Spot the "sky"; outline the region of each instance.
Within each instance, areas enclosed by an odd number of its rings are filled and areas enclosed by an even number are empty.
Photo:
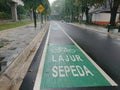
[[[50,4],[51,4],[56,0],[49,0]]]

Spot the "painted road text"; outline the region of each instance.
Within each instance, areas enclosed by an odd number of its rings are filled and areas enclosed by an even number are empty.
[[[77,77],[90,76],[88,75],[94,76],[94,75],[85,65],[81,66],[77,65],[77,66],[72,65],[70,66],[53,66],[52,71],[54,72],[52,73],[53,77],[69,77],[70,75],[71,73],[73,77]]]

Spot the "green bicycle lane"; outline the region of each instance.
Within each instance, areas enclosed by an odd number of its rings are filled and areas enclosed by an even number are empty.
[[[89,90],[89,86],[90,87],[106,87],[117,86],[117,85],[102,69],[86,54],[71,38],[63,29],[63,28],[58,25],[59,24],[52,23],[52,24],[49,30],[45,48],[44,50],[44,54],[42,60],[40,64],[41,66],[39,72],[40,74],[37,76],[36,81],[39,85],[34,86],[34,90],[42,90],[51,89],[51,90],[55,89],[66,90],[78,88],[78,90],[80,90],[80,88],[87,87],[88,87],[88,89],[84,89],[87,90]],[[107,89],[103,89],[101,90],[105,90]],[[37,87],[39,88],[36,88]]]

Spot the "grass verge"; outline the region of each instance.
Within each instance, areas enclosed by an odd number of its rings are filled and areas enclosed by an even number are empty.
[[[0,31],[13,28],[17,27],[22,26],[33,23],[32,21],[18,21],[20,22],[15,22],[4,24],[0,24]]]

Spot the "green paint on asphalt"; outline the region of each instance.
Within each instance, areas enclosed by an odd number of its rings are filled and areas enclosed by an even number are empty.
[[[64,88],[81,87],[100,86],[111,86],[110,84],[104,77],[96,68],[88,59],[75,45],[49,45],[47,48],[46,56],[44,66],[42,77],[41,84],[41,88]]]

